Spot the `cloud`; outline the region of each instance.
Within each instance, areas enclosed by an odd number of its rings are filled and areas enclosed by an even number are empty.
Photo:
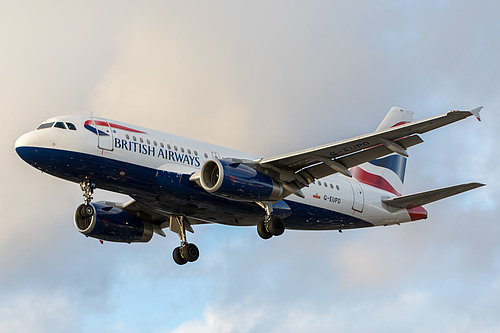
[[[0,327],[15,331],[106,331],[211,332],[295,332],[331,330],[354,331],[419,331],[494,332],[500,329],[495,307],[499,296],[496,202],[500,188],[495,167],[499,162],[494,145],[498,139],[498,40],[497,5],[489,2],[369,2],[297,3],[289,2],[241,3],[218,1],[209,4],[149,1],[112,3],[88,2],[82,4],[19,2],[9,4],[0,14],[1,59],[0,108],[3,112],[1,184],[2,231],[0,235],[0,294]],[[179,244],[176,234],[142,245],[100,244],[75,232],[72,220],[74,209],[83,200],[78,186],[41,174],[21,161],[12,150],[15,139],[45,119],[62,113],[95,114],[263,155],[273,155],[358,135],[374,130],[391,106],[396,105],[415,111],[415,119],[423,119],[455,108],[471,108],[484,104],[482,123],[470,119],[422,136],[426,143],[410,149],[405,194],[470,181],[486,182],[488,186],[429,206],[429,220],[393,227],[337,232],[288,232],[267,242],[258,238],[255,229],[199,225],[189,239],[202,249],[198,263],[179,267],[171,261],[171,250]],[[123,197],[98,190],[95,199],[125,201]]]

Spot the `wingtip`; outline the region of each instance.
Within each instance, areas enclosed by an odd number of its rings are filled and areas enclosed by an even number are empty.
[[[481,106],[478,107],[470,111],[469,112],[475,116],[478,120],[479,121],[481,121],[480,115],[480,111],[481,111],[483,107]]]

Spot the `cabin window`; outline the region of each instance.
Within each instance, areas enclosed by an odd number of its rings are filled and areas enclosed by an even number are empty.
[[[207,158],[208,158],[208,154],[206,153],[204,153],[204,157]]]
[[[328,185],[325,181],[324,186],[327,187],[328,187]]]
[[[191,150],[189,149],[187,149],[187,153],[190,154],[191,154]]]
[[[196,156],[198,156],[198,153],[195,149],[194,154]]]
[[[162,141],[160,144],[161,148],[164,148],[164,143]]]
[[[135,136],[131,137],[133,138],[133,141],[137,141],[136,137]]]
[[[72,130],[77,130],[74,124],[67,122],[66,124],[69,129]]]
[[[168,150],[171,150],[171,146],[172,145],[168,144],[167,145]]]
[[[141,141],[139,142],[144,143],[144,141],[142,137],[138,139]]]
[[[334,188],[333,184],[330,184],[330,186],[333,190]]]
[[[129,140],[130,140],[130,137],[127,133],[126,135],[126,139]]]
[[[184,148],[182,146],[180,149],[183,154],[184,152]]]
[[[54,124],[54,122],[47,122],[49,123],[44,123],[40,125],[37,129],[38,130],[42,129],[51,128]]]
[[[149,146],[151,143],[149,139],[146,140],[146,141]]]
[[[174,144],[174,150],[177,151],[178,151],[177,145],[176,147]]]
[[[153,141],[154,146],[157,146],[157,142],[155,141]]]
[[[340,189],[339,185],[336,185],[336,189],[339,190],[340,190]]]
[[[318,180],[318,185],[321,186],[321,181]]]

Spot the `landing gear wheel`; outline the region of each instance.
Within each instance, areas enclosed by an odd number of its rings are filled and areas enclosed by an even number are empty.
[[[176,247],[173,251],[173,260],[179,265],[183,265],[187,263],[187,261],[186,259],[182,257],[181,252],[181,247]]]
[[[271,218],[269,222],[268,223],[268,228],[270,233],[274,236],[279,236],[283,234],[285,230],[285,228],[284,224],[282,220],[278,218]]]
[[[199,251],[196,245],[195,244],[187,243],[182,249],[182,255],[186,261],[187,260],[189,262],[193,262],[197,260],[199,257]]]
[[[94,210],[93,206],[89,204],[85,204],[84,206],[83,204],[80,211],[80,215],[84,218],[92,217],[94,214]]]
[[[259,235],[262,239],[268,239],[272,237],[273,235],[266,229],[264,221],[262,221],[257,224],[257,231]]]

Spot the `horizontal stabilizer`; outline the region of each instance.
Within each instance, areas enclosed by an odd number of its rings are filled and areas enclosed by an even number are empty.
[[[411,208],[417,207],[436,201],[471,190],[480,187],[484,186],[485,184],[478,183],[472,182],[474,183],[469,183],[428,191],[400,197],[396,197],[384,200],[383,199],[383,203],[393,207],[410,209]]]

